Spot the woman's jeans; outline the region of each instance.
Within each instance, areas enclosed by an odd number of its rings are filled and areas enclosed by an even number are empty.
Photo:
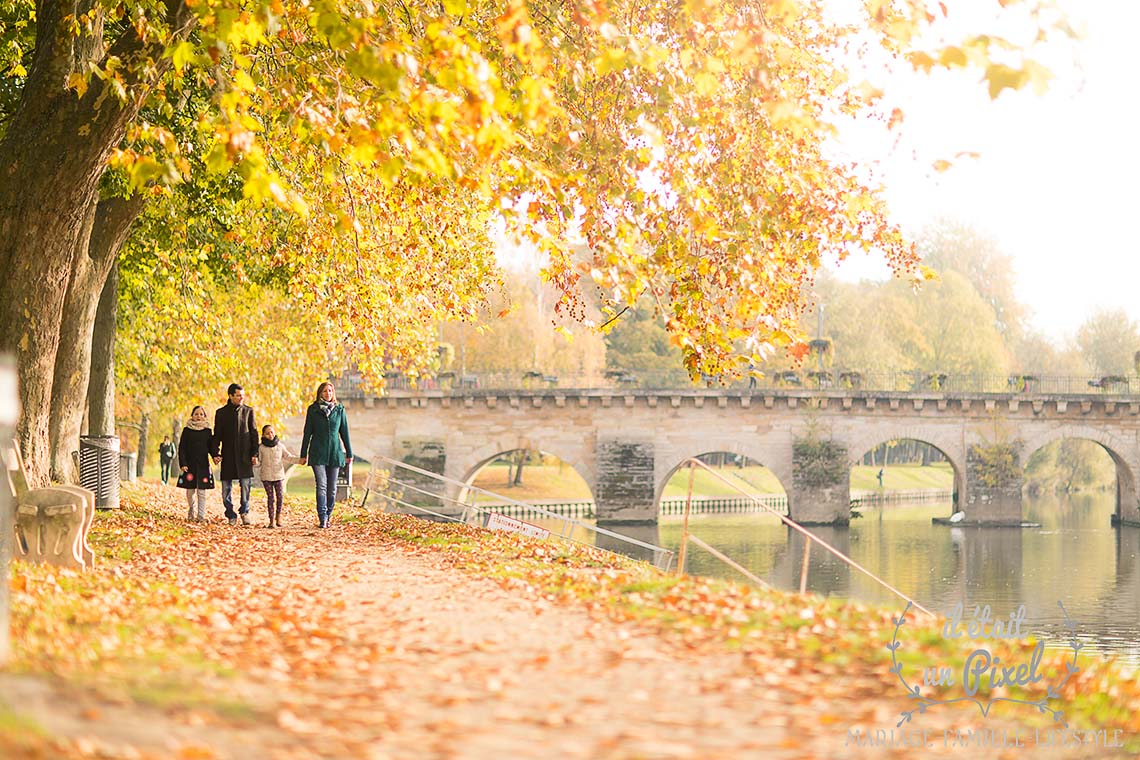
[[[312,465],[316,487],[316,500],[318,519],[326,519],[331,516],[335,500],[337,483],[340,467],[333,465]]]

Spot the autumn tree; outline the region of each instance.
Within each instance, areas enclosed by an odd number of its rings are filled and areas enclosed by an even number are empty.
[[[1026,309],[1017,298],[1015,291],[1016,276],[1011,256],[1003,251],[995,238],[959,221],[948,219],[940,219],[923,230],[918,239],[918,249],[926,265],[938,272],[953,271],[965,278],[992,309],[996,328],[1006,342],[1011,343],[1020,337],[1025,328]]]
[[[1099,310],[1078,328],[1076,342],[1088,366],[1095,372],[1102,375],[1129,375],[1133,373],[1133,356],[1140,347],[1140,331],[1135,323],[1123,309]]]
[[[685,378],[681,350],[672,340],[650,298],[644,298],[635,306],[617,316],[612,327],[605,337],[606,351],[606,365],[608,369],[638,372],[648,372],[661,379],[681,380]]]
[[[454,346],[457,366],[462,372],[512,375],[518,382],[526,372],[534,371],[546,376],[560,376],[596,382],[602,378],[605,362],[605,346],[601,335],[594,332],[569,333],[565,328],[568,320],[555,314],[553,308],[558,293],[535,278],[525,278],[520,271],[506,273],[503,289],[490,295],[487,302],[487,313],[479,315],[479,322],[455,322],[444,324],[441,331],[443,341]]]
[[[859,170],[827,158],[824,144],[838,114],[876,114],[877,90],[851,80],[843,66],[856,40],[869,40],[920,68],[978,65],[993,94],[1042,79],[1041,70],[996,34],[918,49],[919,34],[949,9],[912,0],[864,3],[860,25],[828,18],[821,2],[642,3],[625,0],[606,2],[271,0],[201,2],[118,0],[15,0],[0,12],[0,68],[7,73],[0,153],[0,268],[6,275],[0,299],[0,349],[17,354],[23,412],[18,431],[34,483],[46,480],[53,395],[68,384],[59,356],[78,356],[109,267],[95,239],[118,241],[128,217],[103,204],[149,196],[152,187],[185,181],[195,170],[166,120],[179,113],[192,115],[203,143],[204,171],[238,175],[247,205],[232,230],[282,270],[279,291],[311,311],[329,315],[370,371],[423,348],[424,320],[475,314],[494,263],[484,242],[489,216],[504,214],[515,234],[532,238],[550,258],[546,273],[576,317],[583,276],[600,286],[617,309],[646,295],[656,300],[692,374],[730,369],[766,345],[792,345],[805,290],[823,255],[863,249],[879,251],[898,270],[911,266],[913,255]],[[278,209],[293,216],[283,245],[263,238],[263,209]],[[126,179],[121,188],[106,179],[109,168]],[[239,260],[231,262],[238,284],[244,283]],[[574,254],[583,240],[589,247],[584,261]],[[190,94],[208,94],[200,109]],[[1037,15],[1044,32],[1055,24]]]
[[[992,308],[964,276],[947,269],[941,276],[927,283],[917,292],[907,283],[897,280],[881,283],[865,282],[857,284],[840,282],[832,277],[821,278],[815,295],[825,306],[824,333],[833,341],[836,366],[869,374],[884,371],[916,371],[961,374],[1002,375],[1008,370],[1008,351],[1001,335],[997,330]],[[804,331],[814,331],[814,320],[808,319]]]

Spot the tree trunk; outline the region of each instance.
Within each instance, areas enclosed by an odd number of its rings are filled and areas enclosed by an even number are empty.
[[[144,207],[145,199],[140,193],[129,200],[113,198],[102,201],[93,210],[89,236],[81,235],[80,247],[87,250],[77,256],[64,304],[60,334],[60,349],[56,356],[50,415],[51,477],[62,482],[78,482],[71,453],[77,449],[88,392],[92,354],[92,337],[98,302],[110,270],[132,224]],[[84,245],[84,238],[89,239],[89,245]]]
[[[149,444],[148,440],[149,420],[149,414],[143,411],[140,418],[136,467],[136,477],[142,477],[144,472],[147,452]]]
[[[143,42],[129,23],[104,52],[100,15],[92,35],[76,35],[67,20],[88,9],[75,3],[37,2],[35,51],[18,103],[0,141],[0,272],[5,273],[0,292],[0,353],[11,352],[17,356],[21,410],[17,436],[25,457],[31,487],[43,486],[49,477],[51,396],[65,300],[78,256],[85,256],[88,241],[82,238],[97,198],[98,184],[112,150],[120,142],[152,83],[169,67],[157,42]],[[107,82],[93,76],[82,96],[67,87],[68,77],[101,62],[104,53],[121,61],[126,100],[109,93]],[[188,14],[183,2],[170,0],[168,10],[180,33],[189,33]],[[140,54],[157,63],[145,66]]]
[[[517,486],[522,484],[522,479],[523,467],[527,458],[528,451],[524,449],[519,451],[517,455],[518,459],[514,478],[511,484]]]
[[[89,326],[94,317],[94,298],[90,306],[90,319],[87,318],[84,291],[96,286],[95,279],[99,274],[86,254],[94,221],[96,206],[92,204],[79,232],[71,277],[64,295],[59,333],[59,349],[56,353],[51,387],[48,443],[50,447],[50,476],[52,480],[68,483],[78,482],[70,454],[72,447],[66,442],[73,426],[77,429],[81,426],[86,390],[86,378],[90,347]],[[80,402],[77,409],[70,404],[77,398]]]
[[[105,283],[98,303],[92,338],[91,371],[88,393],[88,427],[90,435],[115,435],[115,399],[114,366],[115,325],[118,295],[118,267],[114,264]]]

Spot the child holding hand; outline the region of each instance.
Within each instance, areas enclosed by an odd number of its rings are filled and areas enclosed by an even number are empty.
[[[281,527],[283,488],[286,466],[298,461],[278,437],[273,426],[266,424],[262,430],[262,436],[258,452],[258,475],[266,491],[269,522],[267,528]]]

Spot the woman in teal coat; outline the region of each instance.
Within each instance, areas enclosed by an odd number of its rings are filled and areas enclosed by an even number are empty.
[[[334,386],[329,382],[322,382],[318,387],[315,401],[307,410],[300,453],[300,464],[312,466],[316,487],[316,502],[320,528],[328,528],[335,500],[338,475],[341,467],[350,466],[353,458],[345,409],[336,399]]]

